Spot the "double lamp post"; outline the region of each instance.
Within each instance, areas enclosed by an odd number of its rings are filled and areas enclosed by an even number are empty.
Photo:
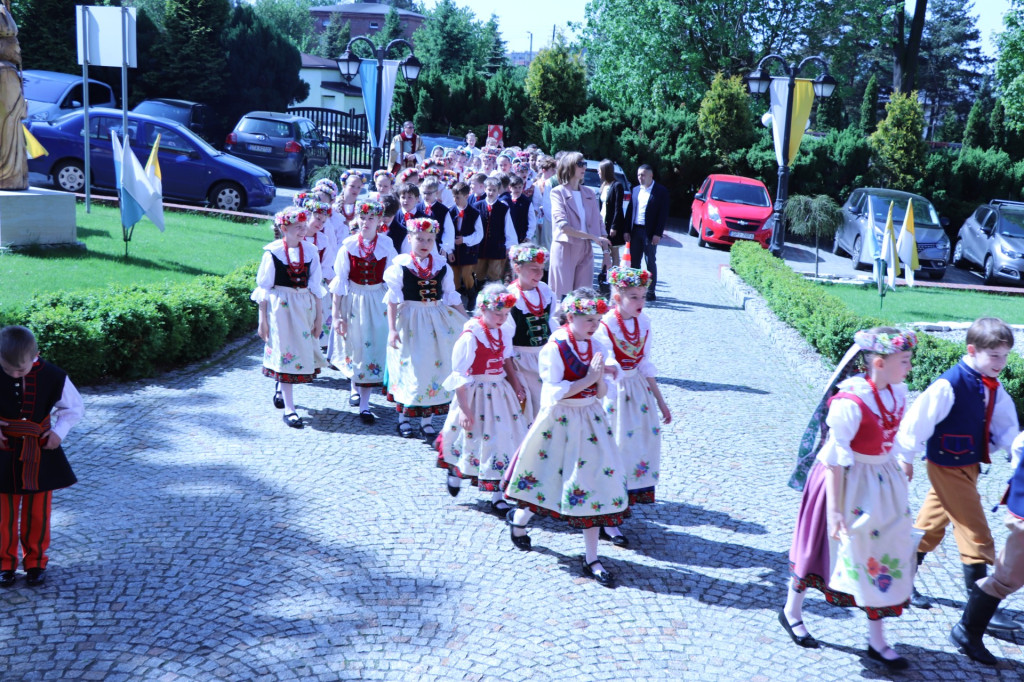
[[[769,54],[760,60],[756,68],[745,79],[749,92],[755,96],[768,91],[774,80],[783,81],[787,86],[788,95],[786,99],[784,121],[775,120],[773,126],[782,125],[782,142],[779,163],[777,194],[774,206],[774,226],[769,247],[772,254],[778,257],[782,256],[785,238],[785,232],[783,212],[788,196],[789,167],[791,162],[790,151],[794,94],[797,78],[806,65],[814,63],[820,67],[821,73],[812,83],[814,93],[816,98],[826,98],[832,95],[837,85],[835,79],[829,75],[827,64],[822,56],[813,56],[805,58],[797,64],[789,64],[781,55]],[[785,75],[780,77],[771,76],[766,65],[774,61],[780,63]],[[780,104],[778,100],[779,93],[773,88],[770,95],[773,107]]]
[[[358,36],[351,39],[342,55],[336,60],[341,75],[349,81],[358,74],[363,60],[352,52],[351,47],[358,42],[365,42],[376,61],[376,79],[373,118],[373,133],[378,143],[373,149],[371,174],[382,167],[382,160],[385,141],[384,133],[381,129],[384,63],[387,56],[394,47],[404,45],[411,53],[398,65],[405,78],[410,84],[415,83],[423,66],[414,54],[412,45],[406,40],[399,38],[392,40],[385,46],[378,46],[365,36]],[[365,81],[361,84],[364,91],[364,103],[366,85]]]

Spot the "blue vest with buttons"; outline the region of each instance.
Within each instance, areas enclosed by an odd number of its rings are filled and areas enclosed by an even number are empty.
[[[1010,486],[1006,496],[1005,501],[1010,512],[1019,518],[1024,518],[1024,458],[1018,464],[1012,477],[1009,482]]]
[[[926,456],[930,462],[942,467],[962,467],[980,463],[988,435],[985,423],[985,397],[986,389],[979,374],[961,361],[939,377],[948,381],[954,391],[954,401],[948,416],[938,423],[931,438],[927,441]]]

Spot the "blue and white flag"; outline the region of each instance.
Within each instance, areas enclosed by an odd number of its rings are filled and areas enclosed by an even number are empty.
[[[373,113],[376,109],[377,73],[377,60],[362,59],[359,71],[364,107],[367,114],[370,138],[372,147],[381,147],[386,133],[393,102],[393,97],[399,62],[395,60],[384,60],[382,74],[380,125],[377,131],[373,129]]]
[[[122,226],[129,229],[146,215],[163,232],[164,222],[161,192],[154,186],[144,168],[130,148],[130,139],[123,146],[112,129],[111,135],[116,176],[121,209]]]

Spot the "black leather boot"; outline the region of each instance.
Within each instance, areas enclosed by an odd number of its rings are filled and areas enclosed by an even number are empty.
[[[950,641],[963,653],[973,660],[986,665],[997,665],[997,659],[988,651],[983,642],[983,636],[1001,600],[986,593],[975,584],[971,584],[969,598],[960,621],[954,625],[950,634]]]
[[[963,572],[968,595],[971,595],[976,582],[987,576],[987,564],[981,563],[979,564],[967,564],[963,565]],[[988,633],[993,635],[993,631],[1000,631],[1004,632],[1021,630],[1020,624],[997,611],[990,618],[988,622]]]
[[[912,589],[912,594],[910,600],[911,605],[915,608],[926,610],[932,608],[933,602],[926,596],[920,593],[915,586]],[[925,552],[917,552],[917,566],[920,567],[927,553]]]

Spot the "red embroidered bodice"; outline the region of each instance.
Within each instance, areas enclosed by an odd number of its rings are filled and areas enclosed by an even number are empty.
[[[366,260],[349,253],[350,270],[349,275],[350,281],[363,285],[370,285],[381,284],[383,281],[383,277],[387,262],[386,258],[375,260]]]

